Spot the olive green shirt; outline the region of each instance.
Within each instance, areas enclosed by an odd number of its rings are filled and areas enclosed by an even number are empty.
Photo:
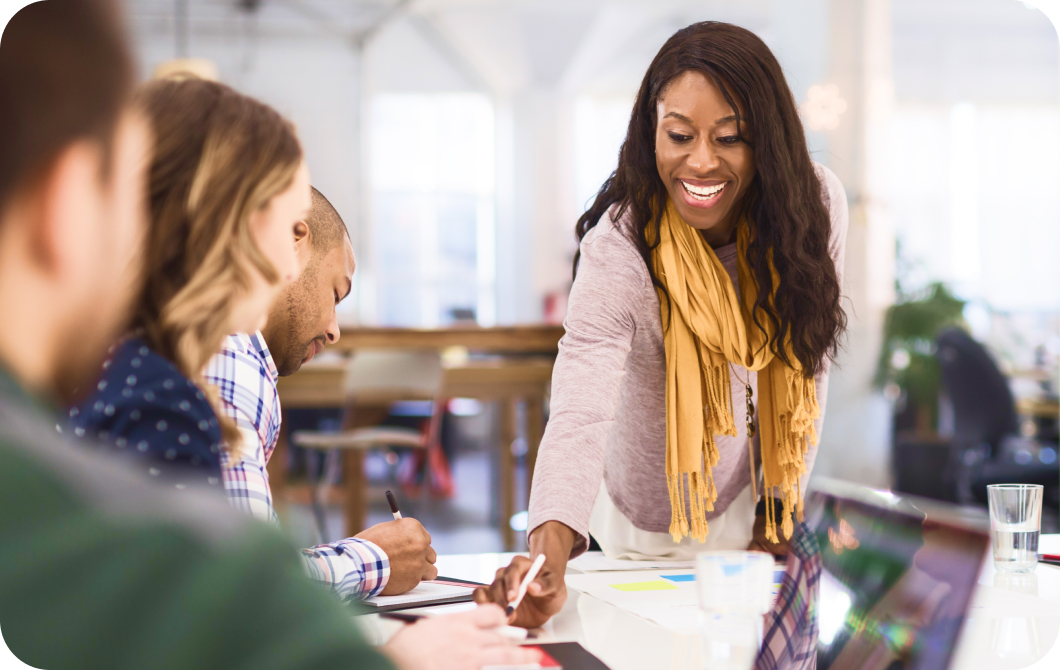
[[[48,670],[81,669],[189,670],[193,669],[390,668],[388,661],[364,642],[354,625],[348,609],[304,577],[296,549],[267,526],[245,519],[219,498],[155,488],[119,463],[70,444],[55,430],[55,413],[26,394],[0,369],[0,630],[9,649],[27,665]]]

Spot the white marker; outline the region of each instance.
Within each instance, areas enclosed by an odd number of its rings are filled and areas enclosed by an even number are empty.
[[[545,560],[545,555],[542,553],[535,558],[529,570],[520,585],[515,600],[508,604],[506,611],[506,615],[511,616],[515,610],[520,604],[527,591],[529,585],[537,576]]]

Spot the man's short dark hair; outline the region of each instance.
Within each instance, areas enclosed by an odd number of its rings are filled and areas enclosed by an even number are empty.
[[[105,160],[109,163],[110,151],[117,122],[131,95],[134,78],[133,60],[128,50],[121,18],[112,0],[46,0],[26,6],[11,19],[0,40],[0,148],[0,209],[5,208],[16,189],[39,174],[64,148],[81,139],[95,139],[102,145]]]
[[[312,194],[311,209],[307,221],[310,231],[310,241],[314,254],[326,254],[340,244],[345,239],[349,239],[349,233],[343,221],[335,208],[320,191],[312,186]]]

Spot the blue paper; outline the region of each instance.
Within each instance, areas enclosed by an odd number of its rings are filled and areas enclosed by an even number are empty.
[[[662,578],[674,582],[691,582],[695,581],[695,574],[678,574],[676,575],[663,575]]]

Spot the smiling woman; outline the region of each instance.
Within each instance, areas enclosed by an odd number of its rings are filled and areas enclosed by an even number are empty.
[[[563,340],[554,370],[550,420],[539,450],[529,512],[530,554],[546,554],[546,563],[515,615],[516,623],[537,626],[563,606],[565,562],[588,548],[590,532],[608,557],[688,560],[705,549],[756,549],[784,555],[795,531],[823,417],[828,366],[846,322],[840,306],[840,277],[847,224],[846,195],[834,174],[811,161],[793,97],[774,55],[755,34],[730,24],[707,22],[689,26],[671,37],[653,60],[639,90],[616,168],[576,226],[580,241]],[[518,558],[475,597],[503,603],[526,572],[529,560]]]

